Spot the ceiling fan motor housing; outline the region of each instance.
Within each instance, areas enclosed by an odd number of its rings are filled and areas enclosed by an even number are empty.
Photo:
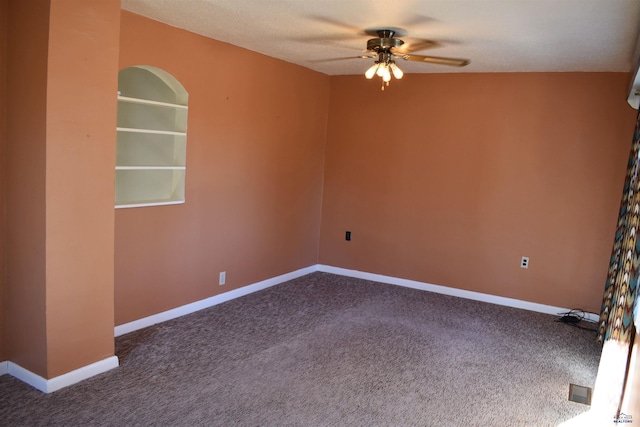
[[[369,51],[378,53],[385,52],[389,53],[391,49],[401,46],[405,42],[402,40],[394,37],[395,32],[391,30],[378,30],[378,38],[373,38],[368,40],[367,45],[367,50]]]

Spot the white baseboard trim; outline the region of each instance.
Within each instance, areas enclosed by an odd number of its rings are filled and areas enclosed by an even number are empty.
[[[117,356],[112,356],[107,358],[48,380],[30,371],[11,361],[7,362],[7,373],[24,382],[45,393],[51,393],[99,374],[106,372],[119,366],[119,362]]]
[[[313,265],[298,270],[265,280],[201,300],[137,320],[116,326],[114,332],[116,337],[162,322],[189,314],[241,297],[308,274],[318,271],[318,265]]]
[[[499,296],[443,286],[378,274],[320,264],[317,264],[304,268],[211,297],[124,324],[116,326],[113,333],[116,337],[166,321],[171,320],[189,314],[280,284],[317,271],[395,285],[489,303],[553,315],[558,315],[569,311],[570,309]],[[599,316],[586,312],[584,321],[598,322]]]
[[[504,297],[432,284],[377,274],[319,264],[316,270],[323,272],[372,281],[390,284],[447,295],[516,308],[548,314],[558,315],[569,311],[569,309]],[[599,320],[598,316],[591,313],[586,313],[584,320],[595,322]]]
[[[0,376],[8,373],[8,361],[2,361],[4,362],[0,362]]]

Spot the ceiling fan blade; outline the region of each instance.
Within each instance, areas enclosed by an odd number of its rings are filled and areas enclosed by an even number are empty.
[[[313,15],[306,17],[312,20],[316,21],[320,23],[329,24],[334,26],[339,27],[345,30],[350,34],[355,34],[360,36],[365,35],[362,29],[348,24],[344,22],[334,19],[330,17],[316,15]]]
[[[426,24],[431,24],[438,21],[434,18],[429,16],[424,15],[414,14],[410,19],[402,21],[402,24],[407,27],[413,27]]]
[[[443,65],[458,66],[460,67],[468,65],[471,62],[467,59],[447,58],[430,56],[412,55],[402,55],[401,57],[406,60],[411,61],[430,63],[438,64]]]
[[[377,57],[364,55],[361,55],[357,56],[345,57],[331,58],[312,60],[308,62],[315,63],[329,62],[345,60],[358,59],[374,59]]]
[[[325,34],[327,35],[317,36],[293,37],[292,40],[305,43],[310,42],[314,43],[329,44],[333,42],[349,41],[355,39],[359,39],[362,37],[352,34]]]
[[[419,39],[414,42],[405,42],[405,44],[393,49],[393,53],[403,54],[407,54],[421,50],[434,48],[442,45],[435,41],[423,39]]]

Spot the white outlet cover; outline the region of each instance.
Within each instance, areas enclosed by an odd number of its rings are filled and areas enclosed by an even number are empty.
[[[219,285],[224,285],[226,281],[226,272],[220,272],[219,277]]]

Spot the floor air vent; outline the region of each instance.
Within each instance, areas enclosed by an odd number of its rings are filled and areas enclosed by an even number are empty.
[[[573,384],[570,384],[569,391],[569,400],[579,403],[590,405],[591,403],[592,389],[588,387],[581,386]]]

